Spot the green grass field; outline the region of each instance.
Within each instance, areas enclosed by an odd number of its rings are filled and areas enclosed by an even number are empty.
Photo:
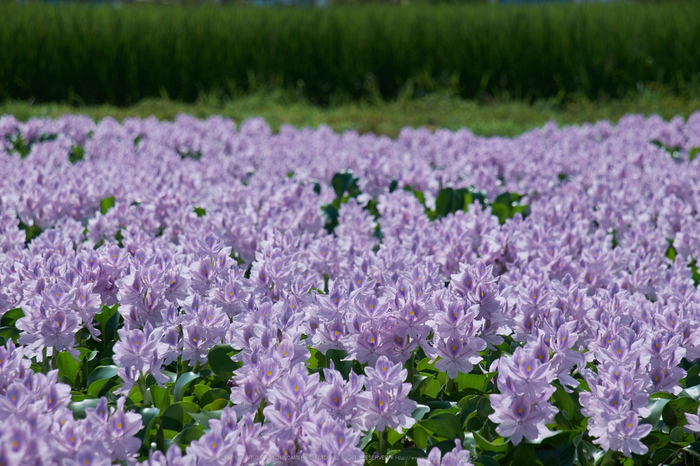
[[[627,113],[657,114],[667,120],[677,115],[686,118],[695,111],[700,111],[700,98],[681,98],[672,94],[646,92],[636,96],[600,102],[583,99],[575,99],[563,104],[544,101],[529,104],[518,101],[475,102],[463,100],[445,93],[435,93],[419,98],[391,101],[369,101],[351,102],[329,107],[320,107],[301,100],[291,100],[280,93],[259,93],[229,101],[208,96],[190,104],[162,99],[146,99],[131,107],[116,107],[107,105],[78,107],[61,104],[31,105],[25,102],[0,102],[0,114],[11,114],[22,121],[34,117],[56,117],[66,113],[85,114],[96,120],[109,116],[120,120],[126,117],[145,117],[153,115],[160,119],[173,119],[178,113],[188,113],[200,118],[219,115],[231,118],[239,123],[247,118],[259,116],[265,118],[275,132],[285,123],[297,127],[316,127],[325,123],[337,131],[353,129],[362,133],[371,132],[395,137],[404,126],[455,129],[466,127],[477,134],[487,136],[514,136],[552,120],[561,125],[576,125],[605,119],[614,122]]]
[[[145,98],[164,98],[193,103],[201,93],[220,92],[232,98],[270,88],[294,91],[314,102],[326,105],[380,95],[390,100],[405,92],[417,96],[446,88],[465,99],[513,98],[527,101],[583,95],[590,99],[620,98],[643,87],[660,86],[686,97],[697,95],[700,81],[700,2],[637,4],[630,2],[522,5],[374,5],[320,8],[259,8],[248,6],[87,5],[67,2],[53,3],[0,4],[0,100],[35,98],[39,102],[133,105]]]

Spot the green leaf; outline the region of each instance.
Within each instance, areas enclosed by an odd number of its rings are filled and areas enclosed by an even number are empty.
[[[94,382],[88,387],[87,391],[88,395],[95,397],[100,397],[102,390],[108,383],[111,379],[104,379],[102,380],[98,380]]]
[[[670,400],[666,399],[657,399],[653,403],[650,408],[650,415],[644,420],[656,428],[661,418],[663,410],[665,406]]]
[[[482,374],[466,374],[460,373],[455,380],[459,386],[459,391],[463,391],[467,389],[473,389],[483,393],[487,390],[489,382],[496,374],[495,371],[494,373]]]
[[[348,172],[343,173],[337,173],[332,177],[331,183],[336,193],[337,198],[342,198],[346,191],[352,197],[356,197],[359,193],[356,183],[357,179],[353,177],[352,173]]]
[[[700,402],[691,398],[686,397],[682,397],[677,399],[668,401],[668,403],[663,407],[662,416],[664,423],[671,428],[678,426],[682,426],[688,424],[684,414],[689,413],[696,414],[698,409],[700,406]]]
[[[671,442],[677,443],[681,443],[685,441],[687,436],[689,435],[684,429],[684,428],[680,426],[675,426],[670,432],[669,439],[670,437]]]
[[[359,442],[358,447],[360,450],[364,450],[367,445],[371,442],[373,435],[375,431],[374,427],[369,430],[365,436],[361,437],[360,441]]]
[[[149,389],[153,398],[154,404],[161,412],[165,412],[165,410],[169,407],[171,403],[169,389],[161,387],[157,385],[152,385]]]
[[[483,466],[499,466],[499,465],[498,461],[491,457],[487,455],[481,455],[476,458],[474,465],[475,464],[480,464]]]
[[[440,190],[436,199],[436,205],[434,217],[436,219],[442,218],[446,216],[450,213],[454,213],[459,210],[463,209],[465,205],[465,197],[469,192],[465,189],[456,190],[452,188],[445,188]]]
[[[684,450],[690,453],[694,456],[698,458],[700,458],[700,443],[698,442],[694,442],[684,448]]]
[[[118,304],[111,307],[103,306],[101,311],[94,316],[94,320],[100,324],[103,330],[108,320],[117,312],[118,308]]]
[[[115,199],[114,195],[109,197],[105,198],[100,201],[100,211],[103,215],[107,213],[111,208],[115,206]]]
[[[428,381],[424,386],[422,390],[422,396],[429,398],[436,398],[441,389],[442,385],[438,379],[434,377],[430,377]]]
[[[93,399],[87,399],[82,401],[74,402],[69,403],[68,407],[73,413],[75,418],[80,419],[84,419],[86,416],[85,408],[95,408],[100,400],[95,398]]]
[[[535,449],[535,453],[538,459],[546,466],[573,465],[576,457],[577,447],[576,439],[582,433],[577,430],[564,431],[556,432],[552,435],[541,440]]]
[[[390,428],[386,428],[388,429],[387,434],[388,445],[393,445],[400,441],[405,435],[406,434],[402,432],[398,432],[395,430]]]
[[[672,261],[674,261],[676,256],[676,252],[675,248],[671,245],[670,244],[665,255],[665,257],[669,258]]]
[[[4,345],[7,341],[12,340],[16,345],[18,339],[20,335],[20,330],[13,326],[8,326],[6,327],[0,327],[0,345]]]
[[[176,403],[176,404],[181,407],[184,411],[186,413],[198,412],[200,410],[199,406],[195,403],[190,401],[180,401]]]
[[[220,399],[228,400],[231,394],[226,390],[216,388],[218,389],[212,389],[208,391],[202,396],[201,401],[201,405],[208,405]]]
[[[559,385],[555,383],[556,389],[553,396],[556,405],[560,412],[565,413],[567,419],[573,419],[576,414],[574,403],[570,395]]]
[[[486,423],[489,415],[495,413],[491,405],[490,401],[488,397],[484,396],[484,397],[480,399],[477,408],[477,415],[480,420],[484,423]]]
[[[456,415],[449,413],[440,413],[426,420],[419,421],[420,426],[424,428],[435,436],[448,439],[463,438],[464,434],[462,430],[462,424]]]
[[[346,350],[330,349],[327,350],[325,355],[327,360],[333,361],[335,370],[339,371],[345,380],[347,380],[354,363],[353,361],[344,361],[348,354]]]
[[[193,391],[195,395],[200,402],[200,404],[202,400],[202,396],[212,388],[208,386],[203,384],[197,384],[193,387]]]
[[[700,147],[691,148],[688,154],[689,161],[691,161],[692,162],[700,151]]]
[[[183,395],[183,391],[185,390],[188,385],[200,377],[200,375],[193,372],[188,372],[183,374],[178,378],[174,387],[173,392],[174,401],[177,402],[181,400]]]
[[[67,352],[61,352],[58,356],[58,363],[59,377],[64,376],[75,382],[76,376],[81,366],[81,362],[75,360],[71,354]]]
[[[101,380],[110,379],[117,375],[118,367],[113,365],[107,365],[105,366],[100,366],[96,368],[92,371],[88,377],[87,382],[88,388],[94,382]]]
[[[204,434],[204,431],[194,427],[190,427],[185,429],[176,436],[172,441],[176,444],[182,446],[187,446],[193,441],[199,440]]]
[[[181,405],[177,404],[172,404],[162,413],[162,423],[163,429],[166,429],[176,431],[181,431],[183,427],[185,415],[185,411]]]
[[[233,373],[239,366],[231,359],[230,353],[234,352],[230,345],[223,344],[221,345],[216,345],[209,350],[207,357],[210,367],[216,376],[225,381],[229,381],[233,377]]]
[[[687,371],[687,375],[685,379],[685,387],[688,388],[700,385],[700,365],[694,365]]]
[[[500,224],[504,224],[506,219],[510,217],[511,209],[503,204],[491,204],[491,210],[492,214],[498,217]]]
[[[208,404],[203,407],[203,410],[208,411],[215,411],[220,410],[228,406],[228,399],[219,398]]]
[[[403,448],[398,451],[389,457],[387,464],[387,466],[413,466],[417,464],[416,458],[426,458],[427,456],[425,452],[422,449],[414,447],[407,448]]]
[[[73,146],[70,151],[69,154],[69,159],[70,163],[75,163],[78,161],[83,159],[85,154],[85,151],[84,147],[80,146]]]
[[[641,440],[649,449],[651,451],[657,450],[663,447],[668,444],[669,440],[669,436],[657,430],[652,430],[649,435],[648,435]]]
[[[419,404],[413,411],[411,417],[417,421],[423,420],[424,416],[430,412],[430,408],[424,405]]]
[[[202,217],[206,215],[206,210],[203,208],[194,206],[193,210],[196,214],[198,217]]]
[[[102,315],[100,320],[102,333],[101,338],[105,345],[115,340],[117,336],[117,328],[119,325],[119,320],[121,316],[117,311],[119,305],[115,304],[112,308],[108,308],[108,310],[103,317]],[[102,323],[102,319],[104,319],[104,323]]]
[[[658,450],[652,451],[651,454],[650,460],[648,464],[654,466],[662,464],[668,464],[668,460],[677,455],[677,449],[669,447],[665,447]],[[611,466],[616,464],[612,462],[605,465],[606,466],[609,464]]]
[[[189,413],[189,415],[205,429],[209,429],[209,421],[212,419],[220,419],[222,414],[222,410],[215,410],[211,411],[203,411],[196,413]]]
[[[431,358],[425,357],[417,364],[416,369],[418,371],[424,371],[428,370],[437,372],[434,366],[434,362],[431,362]]]
[[[425,450],[427,447],[427,442],[429,435],[425,429],[418,425],[414,425],[410,430],[408,435],[413,441],[418,448]]]
[[[485,451],[490,451],[500,453],[506,452],[509,448],[509,444],[504,442],[504,438],[500,438],[500,443],[496,443],[490,442],[477,432],[473,432],[474,438],[478,446]]]
[[[139,411],[142,417],[143,428],[135,435],[142,440],[142,444],[145,445],[148,440],[151,427],[154,421],[160,412],[158,408],[143,408]]]
[[[25,316],[24,311],[20,308],[16,308],[7,311],[3,314],[0,320],[0,327],[10,327],[15,326],[16,322],[21,318]]]

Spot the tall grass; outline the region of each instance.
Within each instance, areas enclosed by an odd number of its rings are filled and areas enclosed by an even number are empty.
[[[232,95],[269,86],[294,89],[316,102],[372,94],[392,98],[402,89],[427,91],[448,85],[462,97],[560,98],[572,93],[590,98],[623,96],[639,88],[660,86],[678,93],[697,92],[700,75],[700,3],[665,3],[655,4],[512,5],[358,6],[325,9],[127,5],[121,7],[77,5],[0,4],[0,99],[126,104],[151,96],[193,101],[202,93],[219,92]]]

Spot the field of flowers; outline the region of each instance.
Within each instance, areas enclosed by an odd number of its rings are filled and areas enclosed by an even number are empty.
[[[552,124],[512,139],[476,137],[468,131],[405,129],[397,138],[285,127],[274,135],[262,119],[235,122],[215,117],[204,121],[181,115],[175,122],[135,119],[94,121],[76,116],[20,122],[7,115],[0,122],[0,465],[96,465],[107,464],[192,465],[239,464],[598,465],[690,464],[700,456],[700,359],[700,296],[697,292],[700,194],[700,112],[685,121],[627,115],[614,127],[607,122],[560,129]]]

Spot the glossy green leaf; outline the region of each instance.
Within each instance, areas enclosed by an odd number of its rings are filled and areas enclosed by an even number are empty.
[[[201,402],[202,398],[203,395],[211,389],[212,388],[207,385],[201,384],[197,384],[193,386],[192,390],[197,399]]]
[[[407,448],[403,448],[399,450],[395,453],[390,456],[387,462],[387,466],[413,466],[417,464],[416,458],[426,458],[427,456],[425,452],[421,449],[414,447],[409,447]]]
[[[222,414],[222,410],[215,410],[211,411],[203,411],[196,413],[189,413],[189,415],[205,429],[209,429],[209,421],[212,419],[220,419]]]
[[[486,423],[489,415],[495,412],[494,411],[491,405],[490,401],[488,397],[484,396],[480,400],[477,406],[477,414],[479,419],[484,423]]]
[[[88,387],[87,391],[88,395],[94,396],[99,398],[101,395],[102,389],[106,387],[110,379],[101,379],[103,380],[98,380],[94,382]]]
[[[490,451],[499,453],[506,452],[509,447],[509,443],[504,443],[502,437],[500,443],[494,443],[487,440],[477,432],[472,432],[477,445],[485,451]]]
[[[230,380],[233,376],[233,372],[238,368],[237,364],[233,361],[229,355],[233,350],[230,345],[221,344],[223,345],[217,345],[211,348],[208,353],[207,358],[210,367],[216,376],[225,381]]]
[[[0,327],[11,327],[15,326],[17,320],[21,319],[25,314],[21,308],[15,308],[5,312],[0,319]]]
[[[66,352],[61,352],[58,356],[58,363],[59,377],[62,376],[68,377],[70,380],[75,381],[78,372],[80,368],[82,363],[74,359],[70,353]]]
[[[192,427],[189,427],[180,432],[174,439],[173,437],[173,443],[183,446],[187,446],[193,441],[199,440],[204,433],[204,431],[200,429]]]
[[[157,385],[151,385],[149,388],[155,406],[162,412],[163,412],[170,406],[171,402],[170,395],[170,391],[166,388],[161,387]]]
[[[413,411],[411,415],[411,417],[417,421],[421,420],[430,412],[430,408],[424,405],[419,404]]]
[[[648,435],[642,439],[642,443],[643,443],[648,447],[650,451],[657,450],[665,446],[669,441],[669,436],[660,431],[656,430],[652,430],[649,435]]]
[[[435,398],[438,394],[442,388],[442,384],[434,377],[431,376],[425,384],[422,389],[421,393],[424,397],[431,398]]]
[[[352,173],[346,172],[344,173],[336,173],[333,177],[331,181],[331,185],[332,185],[336,194],[337,198],[342,198],[346,192],[347,192],[350,197],[355,197],[359,194],[359,190],[356,185],[357,179],[353,177]]]
[[[20,330],[13,326],[8,326],[4,327],[0,327],[0,345],[4,345],[8,341],[12,339],[16,345],[17,341],[20,335]]]
[[[576,414],[574,403],[571,397],[560,385],[556,385],[556,389],[553,396],[555,404],[559,411],[565,414],[566,419],[573,419]]]
[[[420,426],[424,428],[435,436],[448,439],[463,438],[462,424],[456,415],[449,413],[440,413],[426,420],[419,421]]]
[[[691,398],[686,397],[682,397],[677,399],[668,401],[662,411],[662,417],[665,424],[672,428],[676,426],[682,426],[687,424],[687,421],[685,417],[685,413],[689,413],[696,414],[698,409],[700,406],[700,402]]]
[[[200,408],[196,403],[188,401],[180,401],[176,403],[174,403],[183,408],[184,412],[189,413],[193,412],[197,412],[201,409]]]
[[[163,429],[178,431],[182,430],[184,422],[185,415],[185,411],[181,405],[175,404],[171,404],[162,414],[162,423]]]
[[[489,382],[496,374],[495,371],[494,373],[482,374],[466,374],[460,373],[455,380],[459,387],[459,391],[463,391],[467,389],[473,389],[483,393],[487,390]]]
[[[88,408],[95,408],[100,400],[95,398],[93,399],[86,399],[82,401],[74,402],[69,403],[68,407],[73,413],[75,418],[79,419],[83,419],[87,416],[85,410]]]
[[[177,402],[181,400],[184,395],[184,391],[188,385],[198,379],[200,375],[193,372],[188,372],[181,375],[177,380],[173,389],[173,393],[174,401]]]
[[[692,442],[692,443],[685,447],[684,450],[688,452],[694,456],[698,458],[700,458],[700,442]]]
[[[219,398],[208,404],[203,407],[202,409],[208,411],[215,411],[220,410],[228,406],[229,401],[226,399]]]
[[[115,197],[113,196],[109,196],[111,197],[103,198],[100,202],[100,211],[103,215],[107,213],[111,208],[115,206]]]
[[[105,366],[100,366],[96,368],[92,371],[88,377],[87,382],[88,388],[94,382],[101,380],[110,379],[118,374],[117,373],[118,367],[113,365],[109,365]]]
[[[222,389],[215,388],[217,389],[210,389],[203,395],[201,399],[201,403],[203,406],[208,405],[220,399],[227,401],[230,397],[230,393],[226,390]]]
[[[140,412],[142,419],[143,427],[136,435],[137,438],[141,439],[144,446],[148,440],[148,434],[150,431],[153,423],[156,418],[160,413],[159,409],[155,408],[142,408]]]
[[[700,365],[696,365],[689,368],[685,380],[685,387],[688,388],[700,385]]]

